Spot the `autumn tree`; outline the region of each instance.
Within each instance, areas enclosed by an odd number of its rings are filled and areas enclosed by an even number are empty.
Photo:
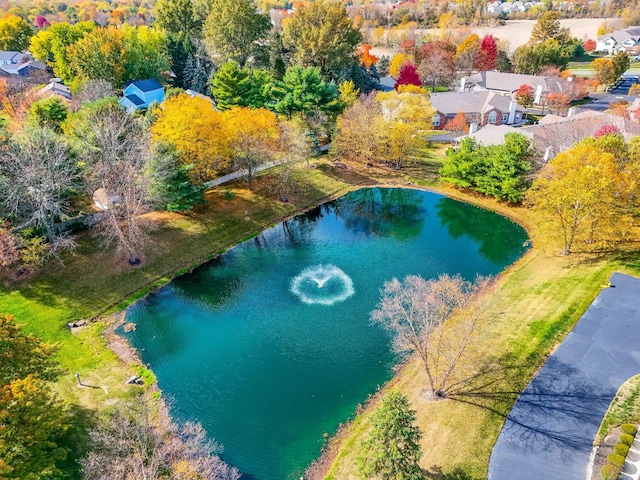
[[[284,29],[283,44],[292,50],[292,63],[306,67],[319,67],[323,77],[330,79],[336,79],[342,69],[348,66],[351,62],[357,46],[361,41],[360,31],[353,27],[351,19],[347,15],[345,6],[338,2],[318,1],[303,6],[296,10]]]
[[[422,86],[422,82],[418,73],[415,65],[411,62],[407,62],[402,67],[395,83],[394,88],[396,90],[403,85],[414,85],[420,87]]]
[[[60,126],[63,121],[66,120],[69,110],[67,106],[61,98],[57,96],[53,96],[51,97],[42,99],[31,104],[28,115],[28,120],[33,124],[42,127],[48,127],[58,132],[62,132]]]
[[[148,400],[144,399],[135,403],[120,405],[110,413],[105,422],[89,431],[93,449],[81,460],[82,468],[85,478],[95,480],[111,480],[116,476],[120,478],[183,480],[195,479],[236,480],[241,476],[237,469],[226,464],[217,455],[222,449],[220,445],[208,439],[205,431],[199,424],[187,423],[180,426],[158,420],[152,420]],[[158,417],[167,418],[166,412]]]
[[[418,355],[428,379],[428,385],[425,393],[434,398],[447,398],[451,377],[463,357],[473,342],[475,330],[487,303],[481,298],[489,286],[489,280],[479,280],[475,283],[466,281],[459,276],[452,277],[445,274],[436,279],[426,280],[418,276],[407,276],[402,282],[395,278],[384,285],[381,294],[382,298],[371,315],[372,322],[381,326],[392,334],[394,349],[399,352],[412,352]]]
[[[618,73],[614,64],[612,60],[607,58],[597,58],[591,62],[590,67],[594,72],[595,76],[599,83],[606,85],[610,85],[614,83],[619,77]]]
[[[350,80],[341,82],[338,87],[339,99],[344,109],[354,104],[358,99],[360,95],[360,91],[355,86],[354,82]]]
[[[195,182],[203,182],[213,179],[223,170],[230,166],[231,153],[229,145],[230,133],[220,113],[215,110],[211,102],[198,97],[191,97],[186,94],[181,94],[164,101],[158,112],[158,117],[151,129],[155,139],[168,142],[174,144],[179,152],[181,162],[185,165],[193,165],[190,175]]]
[[[249,0],[241,0],[230,2],[223,0],[212,0],[210,7],[210,12],[205,22],[204,31],[205,43],[210,54],[214,61],[220,64],[230,61],[235,61],[243,68],[247,62],[261,63],[264,54],[264,42],[271,28],[269,18],[265,15],[258,13],[254,4]]]
[[[158,0],[155,5],[157,13],[155,22],[160,27],[170,34],[184,34],[187,39],[201,34],[202,20],[196,17],[192,0]]]
[[[375,100],[375,93],[363,97],[353,105],[345,110],[337,119],[334,145],[339,155],[346,159],[359,161],[365,164],[372,162],[376,155],[376,135],[379,125],[375,120],[381,116],[381,104]]]
[[[615,72],[618,78],[623,75],[630,67],[630,61],[629,57],[625,51],[621,51],[612,57],[612,61]]]
[[[253,190],[253,179],[256,172],[259,167],[270,160],[279,141],[279,130],[275,114],[263,108],[255,109],[239,107],[234,107],[224,113],[223,117],[230,133],[230,145],[235,168],[245,172],[249,189]]]
[[[356,50],[356,55],[363,66],[368,69],[377,64],[380,58],[371,54],[370,51],[372,47],[368,44],[363,44]]]
[[[590,52],[595,51],[595,50],[597,46],[596,41],[592,39],[588,39],[584,42],[583,47],[586,52]]]
[[[486,71],[495,69],[498,55],[498,50],[496,38],[489,34],[484,36],[481,41],[479,50],[474,60],[474,68],[480,71]]]
[[[451,120],[447,121],[444,127],[446,130],[456,132],[465,132],[468,128],[468,123],[464,114],[460,109]]]
[[[414,62],[414,57],[415,56],[401,53],[397,53],[391,60],[389,68],[389,74],[396,79],[399,75],[401,70],[404,65],[409,62]]]
[[[480,37],[476,34],[471,34],[462,42],[458,46],[456,50],[456,62],[458,69],[464,71],[469,75],[473,69],[477,55],[480,50]]]
[[[456,69],[454,59],[454,54],[443,46],[433,42],[425,45],[422,50],[422,54],[423,60],[419,63],[418,72],[425,85],[431,85],[433,92],[437,86],[448,85],[452,82],[456,74]]]
[[[537,74],[544,69],[550,66],[565,70],[569,61],[576,51],[577,43],[573,41],[562,43],[555,39],[549,39],[542,42],[531,45],[523,45],[517,48],[514,54],[513,62],[513,66],[516,73],[529,74]]]
[[[515,93],[515,98],[518,103],[523,106],[527,107],[532,105],[535,98],[534,97],[535,93],[532,86],[524,84],[519,87]]]
[[[0,350],[3,360],[0,364],[0,459],[0,474],[3,478],[45,480],[51,478],[59,478],[64,474],[59,463],[67,458],[67,450],[58,444],[68,428],[68,418],[63,406],[46,382],[57,378],[60,371],[53,357],[57,347],[42,343],[35,336],[24,334],[11,316],[6,314],[0,314]]]
[[[531,41],[536,42],[543,42],[549,39],[557,40],[561,42],[570,39],[570,34],[569,29],[560,27],[559,14],[556,10],[550,10],[542,14],[542,15],[532,29],[531,37]]]
[[[419,464],[422,454],[420,446],[422,435],[419,428],[415,424],[417,413],[410,408],[407,397],[398,392],[389,392],[383,396],[380,406],[375,410],[370,419],[371,428],[360,449],[360,454],[357,460],[358,471],[363,478],[401,479],[406,480],[423,480],[422,471]]]
[[[618,192],[621,183],[615,157],[611,154],[584,142],[559,154],[545,166],[533,183],[527,194],[527,201],[542,219],[540,240],[559,244],[564,255],[572,253],[576,242],[588,244],[609,238],[612,234],[619,239],[624,235],[624,227],[628,222],[623,221],[623,212],[617,207],[619,203]]]
[[[46,62],[52,69],[55,76],[60,78],[67,83],[71,83],[74,79],[76,75],[75,69],[70,65],[68,47],[74,44],[86,34],[98,27],[94,22],[84,22],[79,22],[73,25],[63,22],[54,24],[47,28],[39,31],[36,35],[32,37],[29,49],[36,59]]]
[[[20,228],[33,227],[40,230],[55,247],[73,247],[73,243],[69,241],[55,228],[55,224],[61,221],[70,210],[70,193],[79,188],[81,181],[81,172],[73,158],[68,145],[52,130],[46,127],[32,127],[25,130],[22,134],[14,136],[6,147],[0,151],[0,196],[0,210],[15,218]]]
[[[3,18],[0,18],[0,50],[21,52],[26,50],[29,45],[30,39],[33,34],[33,30],[27,21],[20,17],[15,15],[8,15]]]
[[[19,250],[21,242],[19,237],[14,233],[10,223],[4,220],[0,220],[0,269],[9,267],[17,263],[20,258],[20,252]]]

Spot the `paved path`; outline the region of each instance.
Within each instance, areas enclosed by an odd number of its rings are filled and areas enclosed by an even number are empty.
[[[636,435],[634,442],[627,455],[624,466],[619,480],[636,480],[640,479],[640,430]]]
[[[604,288],[574,328],[519,397],[507,419],[491,455],[489,467],[489,480],[584,480],[594,438],[603,417],[618,388],[628,379],[640,372],[640,279],[616,273],[610,279],[613,288]]]
[[[248,174],[246,170],[240,170],[221,177],[215,179],[205,183],[204,185],[206,188],[210,188],[216,186],[244,177]],[[256,168],[254,175],[260,172],[273,167],[279,164],[281,162],[268,162]]]

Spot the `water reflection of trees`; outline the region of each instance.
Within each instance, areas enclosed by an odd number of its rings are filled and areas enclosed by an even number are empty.
[[[346,228],[355,233],[372,234],[384,237],[391,237],[403,240],[418,236],[422,230],[427,211],[423,206],[424,193],[419,191],[395,188],[368,188],[353,192],[337,201],[334,206],[336,215],[343,219]]]
[[[504,264],[515,259],[522,251],[526,237],[524,231],[519,234],[515,232],[513,223],[509,220],[494,213],[448,198],[442,198],[435,206],[438,217],[442,225],[446,227],[450,236],[455,239],[466,236],[478,243],[479,247],[479,253],[485,258],[493,263]]]

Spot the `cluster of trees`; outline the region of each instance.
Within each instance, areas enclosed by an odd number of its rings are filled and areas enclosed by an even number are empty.
[[[539,242],[560,246],[564,254],[572,254],[577,244],[582,248],[611,245],[626,240],[633,225],[633,215],[637,210],[640,198],[640,192],[637,180],[640,169],[640,137],[634,137],[627,143],[615,127],[605,125],[595,135],[580,142],[570,149],[559,154],[542,169],[526,195],[526,201],[539,216],[541,221]]]
[[[414,42],[404,42],[403,47],[403,52],[394,56],[389,65],[389,73],[397,79],[396,86],[408,84],[430,86],[434,91],[437,86],[449,87],[456,77],[458,69],[469,72],[475,70],[509,69],[510,65],[503,62],[507,55],[503,52],[501,57],[496,39],[491,35],[485,35],[482,39],[473,33],[457,45],[450,39],[431,40],[418,48]]]
[[[484,194],[492,196],[500,200],[515,203],[521,202],[524,194],[530,183],[527,173],[532,169],[533,152],[530,141],[523,135],[516,133],[505,134],[505,140],[503,144],[492,146],[486,146],[479,144],[474,138],[465,138],[458,148],[448,150],[440,172],[442,180],[462,188],[469,188]]]
[[[630,65],[629,56],[624,52],[620,52],[611,58],[598,58],[592,61],[590,65],[598,82],[604,85],[610,85],[614,83],[629,69]]]
[[[397,91],[367,95],[360,98],[337,119],[334,148],[341,157],[370,164],[376,159],[384,161],[397,168],[402,167],[404,160],[426,144],[427,133],[430,129],[434,111],[430,105],[428,92],[420,87],[412,86],[403,86]]]

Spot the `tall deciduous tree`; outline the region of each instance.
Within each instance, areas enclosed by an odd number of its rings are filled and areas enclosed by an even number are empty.
[[[428,379],[428,385],[425,393],[435,399],[447,397],[450,379],[473,340],[476,327],[487,302],[481,298],[488,285],[488,280],[480,280],[474,283],[468,282],[457,276],[441,275],[438,279],[426,280],[418,276],[407,276],[402,282],[397,279],[386,282],[382,291],[382,297],[376,309],[371,314],[372,322],[380,325],[392,334],[395,349],[400,352],[413,352],[419,356]]]
[[[479,50],[474,61],[474,66],[477,70],[482,71],[492,70],[496,68],[498,51],[496,38],[491,35],[485,35],[481,41]]]
[[[51,242],[60,246],[73,247],[73,243],[66,243],[56,229],[55,224],[63,219],[69,210],[69,194],[80,185],[81,175],[76,163],[73,159],[69,148],[62,138],[49,128],[33,127],[28,129],[21,135],[13,137],[6,148],[0,151],[0,207],[4,212],[16,217],[20,227],[35,227],[41,229]]]
[[[476,34],[471,34],[462,42],[458,46],[456,50],[456,61],[458,69],[465,71],[469,75],[473,69],[476,57],[480,49],[480,37]]]
[[[534,210],[545,220],[541,225],[541,241],[549,241],[560,245],[564,254],[572,253],[576,242],[592,243],[599,240],[610,238],[612,233],[620,239],[628,222],[623,221],[624,213],[619,207],[619,199],[617,195],[621,183],[615,157],[611,154],[591,145],[582,143],[560,154],[547,164],[533,183],[526,197]]]
[[[521,105],[527,107],[532,105],[535,98],[534,97],[535,92],[531,86],[526,84],[522,84],[518,89],[515,94],[516,101]]]
[[[397,53],[392,59],[390,63],[389,69],[389,73],[392,77],[397,78],[400,73],[401,69],[406,63],[410,62],[414,62],[414,56],[402,53]]]
[[[417,70],[425,85],[431,85],[433,92],[437,86],[445,85],[448,86],[455,77],[456,70],[454,58],[454,53],[438,43],[433,42],[425,45],[422,50],[422,59]]]
[[[630,62],[629,55],[624,51],[620,51],[612,58],[612,62],[616,73],[618,77],[622,76],[630,67]]]
[[[205,23],[204,29],[205,43],[210,54],[216,63],[220,64],[230,61],[235,61],[242,67],[251,60],[259,60],[253,63],[264,63],[264,43],[271,28],[270,22],[267,16],[257,12],[255,4],[249,0],[228,1],[224,0],[212,0],[210,13]]]
[[[304,6],[296,11],[284,28],[283,43],[292,49],[292,60],[294,64],[306,67],[319,67],[323,76],[327,78],[337,78],[341,70],[351,63],[357,46],[361,40],[361,34],[353,25],[342,4],[328,1],[317,1]]]
[[[614,64],[612,60],[607,58],[597,58],[591,62],[590,66],[593,71],[598,82],[604,85],[610,85],[616,81],[619,76]]]
[[[156,24],[165,30],[169,33],[174,34],[178,33],[183,34],[188,38],[200,35],[202,26],[202,20],[196,17],[194,10],[193,0],[158,0],[155,5],[157,13],[156,18]]]
[[[363,97],[352,106],[346,109],[344,113],[337,118],[336,133],[334,139],[335,148],[341,157],[352,160],[361,161],[364,165],[372,162],[376,155],[377,149],[376,135],[379,123],[375,120],[381,116],[381,104],[375,100],[374,93]]]
[[[543,42],[547,40],[552,39],[562,42],[570,39],[570,34],[569,29],[561,27],[559,19],[559,12],[552,10],[550,10],[542,14],[542,15],[532,29],[531,38],[532,42]]]
[[[358,472],[365,478],[375,478],[405,480],[421,480],[423,476],[419,463],[421,456],[420,442],[422,435],[415,423],[416,418],[415,411],[411,410],[407,397],[398,392],[389,392],[382,399],[381,404],[371,416],[371,430],[363,443],[361,453],[358,459]]]
[[[27,21],[20,17],[15,15],[9,15],[0,19],[0,50],[16,51],[20,52],[26,50],[29,45],[30,39],[33,34],[33,30]]]
[[[569,61],[575,50],[575,44],[562,44],[554,39],[549,39],[533,45],[524,45],[515,50],[513,62],[513,66],[516,73],[529,74],[537,74],[545,68],[551,66],[565,69]]]
[[[216,177],[223,170],[230,166],[231,151],[229,145],[230,133],[220,113],[216,111],[210,101],[197,97],[192,98],[184,93],[164,101],[158,112],[158,117],[152,128],[153,135],[158,140],[169,142],[174,144],[180,153],[181,162],[186,165],[193,164],[193,169],[190,173],[191,178],[197,182],[204,182]]]
[[[422,82],[414,64],[411,62],[406,62],[401,69],[395,84],[394,89],[397,90],[400,86],[405,85],[412,85],[420,87],[422,86]]]
[[[258,167],[272,159],[273,152],[279,141],[279,130],[275,114],[268,110],[261,108],[255,109],[239,107],[235,107],[222,114],[230,133],[230,142],[235,168],[245,171],[249,189],[253,189],[253,179]]]

